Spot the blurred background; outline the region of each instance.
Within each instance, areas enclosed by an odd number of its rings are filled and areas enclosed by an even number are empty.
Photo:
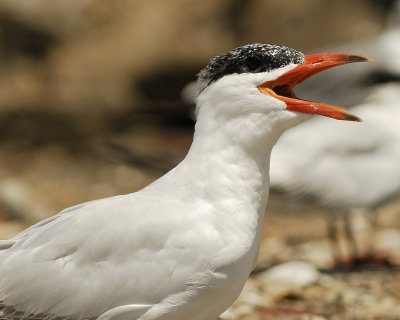
[[[244,44],[256,42],[284,45],[309,53],[328,51],[348,51],[372,56],[377,63],[348,66],[346,73],[334,72],[325,75],[336,80],[326,85],[323,76],[299,89],[303,96],[352,108],[367,101],[373,86],[397,82],[400,78],[399,48],[397,4],[395,0],[205,0],[201,1],[181,0],[113,0],[0,0],[0,238],[8,238],[30,225],[67,207],[85,201],[136,191],[166,172],[182,159],[191,143],[193,131],[193,92],[186,85],[195,80],[197,74],[212,57]],[[373,319],[384,316],[388,319],[400,319],[400,274],[396,266],[400,263],[399,203],[397,193],[390,192],[390,201],[383,201],[357,211],[355,230],[372,229],[364,212],[374,210],[374,224],[387,233],[380,234],[378,261],[383,261],[382,268],[343,272],[333,271],[338,261],[352,262],[351,249],[344,258],[333,255],[326,225],[333,209],[309,195],[300,198],[280,185],[271,195],[265,225],[265,233],[258,270],[263,277],[270,267],[296,259],[309,262],[319,280],[311,277],[311,282],[273,293],[264,288],[259,273],[252,278],[243,299],[225,315],[225,319],[266,319],[273,314],[275,319],[302,319],[306,317],[337,319],[367,319],[365,312]],[[366,310],[365,305],[373,300],[379,308]],[[368,239],[370,233],[357,232]],[[383,277],[390,287],[382,285]],[[389,103],[400,104],[395,98]],[[359,246],[369,247],[365,242]]]

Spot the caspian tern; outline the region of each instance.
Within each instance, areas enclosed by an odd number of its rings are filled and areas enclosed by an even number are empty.
[[[329,208],[329,231],[333,246],[336,262],[347,264],[364,260],[369,263],[372,258],[383,258],[369,251],[373,247],[366,241],[361,241],[354,229],[358,226],[353,223],[353,213],[362,211],[371,213],[377,208],[400,195],[400,173],[399,169],[400,157],[400,130],[398,124],[400,117],[400,0],[395,0],[391,7],[386,22],[386,27],[379,35],[362,41],[333,48],[338,51],[343,46],[355,51],[362,51],[376,59],[376,63],[361,68],[361,65],[342,70],[338,69],[318,75],[297,88],[296,92],[301,96],[306,93],[317,100],[321,98],[348,106],[354,112],[365,120],[361,126],[348,126],[343,122],[333,124],[321,117],[312,119],[285,133],[274,148],[271,158],[271,176],[270,187],[300,198],[312,199],[314,204]],[[342,239],[347,238],[349,260],[341,251],[337,242],[339,234]],[[343,232],[338,233],[338,228],[343,220]],[[304,155],[298,158],[299,151]],[[365,240],[372,238],[364,235]]]
[[[215,319],[231,305],[238,296],[255,264],[259,249],[261,227],[268,195],[269,158],[272,147],[283,132],[316,114],[343,120],[361,121],[341,107],[298,99],[291,90],[294,86],[317,72],[342,64],[370,60],[362,56],[339,53],[308,55],[286,47],[264,44],[252,44],[237,48],[215,58],[200,72],[198,80],[200,91],[197,101],[197,120],[193,142],[184,160],[167,174],[138,192],[84,203],[64,210],[52,217],[40,222],[8,240],[0,242],[0,319],[75,319],[206,320]]]
[[[367,252],[360,253],[352,229],[350,213],[355,209],[372,209],[376,208],[400,195],[400,173],[399,169],[400,157],[400,130],[397,124],[400,118],[400,85],[396,83],[388,83],[374,87],[367,101],[351,109],[366,121],[360,126],[348,126],[343,122],[335,126],[321,118],[314,118],[286,132],[275,146],[271,158],[271,187],[299,197],[309,198],[319,205],[330,209],[329,225],[330,236],[334,241],[337,236],[337,219],[341,218],[344,222],[344,233],[349,241],[350,259],[355,260],[362,258],[369,258]],[[343,256],[336,245],[334,251],[336,261],[344,264]],[[304,156],[298,157],[299,152],[303,152]]]

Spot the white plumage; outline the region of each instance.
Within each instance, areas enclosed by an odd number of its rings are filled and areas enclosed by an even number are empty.
[[[354,127],[348,122],[333,123],[324,118],[314,118],[290,130],[284,134],[274,148],[271,159],[271,186],[279,188],[301,196],[310,196],[321,204],[340,209],[369,208],[380,204],[390,198],[400,194],[400,128],[398,124],[400,120],[400,84],[392,83],[375,87],[367,102],[351,109],[365,121]]]
[[[379,36],[360,43],[353,44],[351,48],[364,51],[376,59],[376,63],[360,68],[331,70],[330,74],[319,74],[304,85],[298,88],[300,94],[308,94],[317,99],[321,96],[328,100],[335,100],[352,107],[352,110],[365,121],[355,127],[346,122],[332,123],[323,118],[314,118],[285,133],[274,148],[271,163],[271,186],[299,195],[310,196],[319,203],[336,209],[347,210],[357,208],[369,208],[379,205],[400,193],[400,126],[400,58],[400,1],[395,1],[388,17],[386,29]],[[298,156],[300,150],[303,156]]]

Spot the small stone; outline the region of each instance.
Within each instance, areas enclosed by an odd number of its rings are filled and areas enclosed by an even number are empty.
[[[294,258],[310,262],[317,268],[326,270],[330,269],[334,267],[335,262],[332,249],[332,245],[329,239],[323,239],[319,240],[314,240],[305,242],[300,244],[295,247],[294,254]]]
[[[258,279],[260,282],[263,289],[268,297],[274,301],[277,301],[285,297],[293,295],[301,295],[301,289],[319,281],[320,275],[319,271],[310,263],[302,261],[293,261],[282,264],[273,267],[259,276]]]

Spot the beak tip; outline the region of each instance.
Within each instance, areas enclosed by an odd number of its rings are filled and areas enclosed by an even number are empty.
[[[348,56],[347,54],[346,60],[349,62],[371,62],[375,60],[373,59],[365,56],[350,54]]]
[[[363,122],[364,121],[360,118],[354,115],[350,114],[345,114],[344,116],[344,120],[351,121],[359,122]]]

